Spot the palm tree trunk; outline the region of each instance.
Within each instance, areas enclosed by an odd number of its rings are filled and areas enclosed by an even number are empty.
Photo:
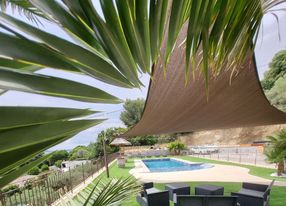
[[[278,176],[282,176],[281,175],[284,171],[284,161],[280,161],[278,164],[277,173]]]
[[[286,159],[284,159],[284,169],[283,173],[286,174]]]

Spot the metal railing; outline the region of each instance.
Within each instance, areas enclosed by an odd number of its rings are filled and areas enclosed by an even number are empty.
[[[37,180],[31,181],[26,181],[23,186],[9,191],[4,193],[0,193],[0,206],[25,206],[23,205],[32,206],[41,206],[50,205],[57,200],[62,196],[68,192],[72,192],[74,188],[83,182],[85,182],[87,178],[91,177],[97,172],[104,167],[104,162],[103,158],[101,158],[96,160],[92,160],[75,168],[70,169],[66,172],[62,172],[58,171],[48,174],[38,176]],[[108,155],[108,163],[112,162],[118,155],[116,154]]]
[[[267,160],[266,156],[264,155],[262,150],[258,147],[205,147],[207,148],[201,147],[197,147],[193,148],[191,147],[189,151],[192,156],[210,159],[216,160],[220,160],[225,161],[252,165],[265,167],[270,168],[275,168],[275,164],[270,164]]]

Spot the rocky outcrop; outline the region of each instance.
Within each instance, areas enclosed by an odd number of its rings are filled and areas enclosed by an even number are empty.
[[[250,127],[238,128],[219,130],[206,131],[196,132],[189,134],[181,136],[180,140],[189,145],[208,145],[206,144],[215,145],[233,145],[246,144],[250,144],[254,141],[261,140],[266,140],[267,135],[272,135],[280,131],[281,129],[286,128],[286,124],[282,125],[276,125],[266,126]]]

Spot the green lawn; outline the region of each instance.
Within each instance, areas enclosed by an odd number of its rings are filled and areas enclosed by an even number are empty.
[[[195,162],[199,162],[210,163],[227,165],[238,166],[250,169],[249,174],[253,175],[267,179],[273,179],[281,181],[286,181],[286,179],[285,178],[273,177],[269,176],[277,170],[273,169],[267,168],[255,166],[229,162],[223,161],[213,160],[196,157],[187,156],[183,156],[181,157],[177,157],[179,158],[190,161]]]
[[[231,163],[221,162],[223,161],[208,160],[200,158],[195,157],[183,156],[182,159],[189,160],[195,162],[204,162],[220,164],[240,166],[249,168],[251,174],[256,175],[262,177],[267,177],[267,173],[268,174],[274,171],[272,170],[259,167]],[[271,199],[270,206],[285,206],[286,198],[286,187],[281,187],[275,186],[272,191],[271,194]],[[133,168],[134,166],[134,162],[131,158],[127,163],[125,168],[118,168],[116,164],[111,165],[110,170],[110,176],[113,177],[117,178],[124,177],[128,177],[129,175],[129,170]],[[232,192],[237,191],[241,188],[241,183],[214,182],[209,182],[208,184],[220,185],[224,187],[225,189],[225,195],[229,195],[231,191]],[[122,205],[125,206],[139,206],[136,202],[135,197],[131,197],[129,201]],[[206,184],[206,182],[202,183],[203,182],[190,182],[191,189],[191,193],[194,194],[194,187],[197,185],[202,184]],[[162,190],[164,189],[165,184],[155,184],[155,187]],[[105,179],[106,178],[106,174],[104,171],[99,178],[101,178]]]

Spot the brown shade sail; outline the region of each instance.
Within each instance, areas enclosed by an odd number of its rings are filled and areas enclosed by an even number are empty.
[[[230,79],[232,70],[223,70],[219,76],[210,75],[209,86],[209,95],[207,100],[206,95],[205,82],[199,70],[195,71],[196,75],[195,81],[190,75],[190,82],[185,87],[185,48],[183,42],[186,36],[186,27],[182,30],[178,39],[177,44],[171,56],[167,69],[166,78],[164,75],[161,58],[153,69],[153,79],[150,85],[144,112],[141,121],[123,136],[131,136],[151,134],[158,134],[218,129],[276,124],[286,123],[286,114],[271,106],[265,96],[261,88],[257,73],[254,58],[250,54],[242,68],[237,68],[238,72]]]

